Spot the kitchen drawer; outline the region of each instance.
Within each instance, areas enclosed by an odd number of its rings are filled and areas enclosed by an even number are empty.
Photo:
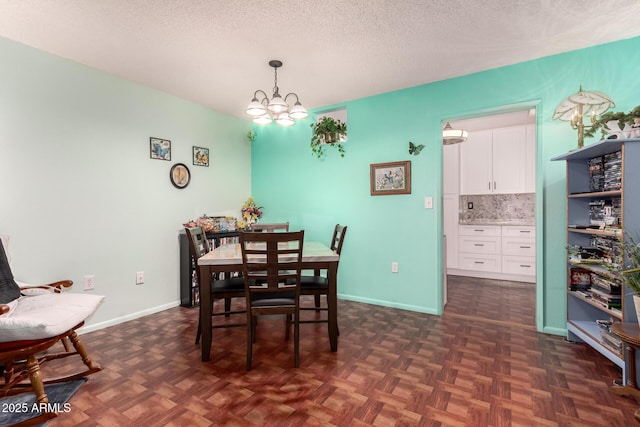
[[[478,236],[497,237],[501,237],[501,226],[481,225],[459,225],[459,234],[466,236]]]
[[[502,256],[502,272],[507,274],[530,275],[536,275],[535,257],[529,257],[505,255],[506,256]]]
[[[501,241],[500,237],[487,237],[465,236],[459,236],[459,251],[462,253],[487,254],[500,254]]]
[[[460,256],[459,263],[460,269],[487,272],[501,272],[501,255],[477,255],[465,253],[461,253]]]
[[[536,248],[535,239],[530,239],[518,237],[506,237],[502,236],[502,255],[529,256],[536,256]]]
[[[502,237],[526,237],[535,239],[535,226],[502,226]]]

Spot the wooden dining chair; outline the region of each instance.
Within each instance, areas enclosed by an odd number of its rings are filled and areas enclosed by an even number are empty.
[[[289,232],[289,223],[287,222],[285,223],[281,223],[259,224],[256,223],[251,225],[251,231],[260,232],[273,232],[278,231]]]
[[[256,320],[258,316],[279,314],[286,315],[286,339],[289,338],[292,321],[294,329],[294,358],[295,368],[299,367],[299,320],[300,286],[304,231],[295,232],[267,233],[245,232],[240,233],[240,242],[242,257],[245,296],[247,303],[247,349],[246,370],[252,370],[252,347],[255,340]]]
[[[240,277],[228,277],[221,279],[218,277],[211,277],[211,292],[212,316],[219,316],[223,315],[228,318],[231,314],[240,314],[245,313],[245,310],[231,310],[231,306],[232,298],[244,298],[244,280]],[[200,276],[200,270],[197,264],[197,259],[210,251],[210,247],[205,233],[201,227],[185,227],[188,238],[193,262],[195,266],[196,275],[198,279],[198,283],[202,283]],[[244,326],[246,323],[241,323],[225,322],[224,324],[212,325],[212,328],[224,328],[229,327]],[[224,311],[218,313],[214,309],[214,303],[216,299],[224,299]],[[202,326],[199,318],[195,344],[199,343],[202,331]]]
[[[315,307],[301,307],[302,310],[328,311],[327,305],[321,307],[321,296],[324,295],[326,300],[329,290],[328,280],[321,270],[315,270],[313,276],[303,275],[301,278],[301,296],[312,295],[314,296]],[[342,249],[347,229],[347,226],[343,226],[336,224],[331,241],[330,248],[340,256]],[[318,319],[314,320],[301,320],[300,323],[324,323],[329,321],[326,319]]]

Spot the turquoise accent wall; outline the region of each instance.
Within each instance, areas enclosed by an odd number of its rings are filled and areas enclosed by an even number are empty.
[[[640,66],[640,37],[630,39],[407,89],[328,106],[317,111],[343,107],[347,109],[348,139],[345,159],[332,150],[321,160],[313,157],[309,147],[311,118],[290,128],[256,126],[257,138],[252,147],[252,193],[265,212],[262,222],[289,220],[293,229],[304,228],[309,239],[328,242],[334,225],[340,223],[349,226],[339,272],[339,294],[341,298],[435,314],[442,314],[442,153],[440,133],[442,120],[482,115],[499,110],[505,106],[535,106],[537,110],[537,227],[538,233],[537,326],[540,331],[559,334],[566,333],[565,253],[565,164],[548,160],[577,146],[577,135],[566,122],[551,121],[552,113],[560,102],[579,88],[602,91],[612,97],[617,105],[614,111],[627,111],[639,104],[640,82],[637,71]],[[369,164],[401,160],[412,160],[412,195],[372,196],[369,187]],[[419,156],[408,156],[408,141],[426,146]],[[424,209],[424,196],[434,197],[434,209]],[[399,273],[391,273],[392,261],[399,262]]]

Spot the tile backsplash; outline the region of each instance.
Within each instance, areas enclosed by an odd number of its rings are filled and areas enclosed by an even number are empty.
[[[460,215],[459,222],[471,224],[476,223],[504,223],[535,224],[535,193],[524,193],[522,194],[473,195],[464,195],[460,196]]]

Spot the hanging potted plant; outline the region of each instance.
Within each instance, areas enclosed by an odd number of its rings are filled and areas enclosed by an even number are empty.
[[[320,158],[324,155],[324,147],[329,146],[337,147],[341,157],[344,157],[345,150],[342,144],[346,139],[347,128],[346,123],[328,116],[326,116],[321,118],[318,122],[311,124],[312,132],[311,144],[310,144],[313,154]]]

